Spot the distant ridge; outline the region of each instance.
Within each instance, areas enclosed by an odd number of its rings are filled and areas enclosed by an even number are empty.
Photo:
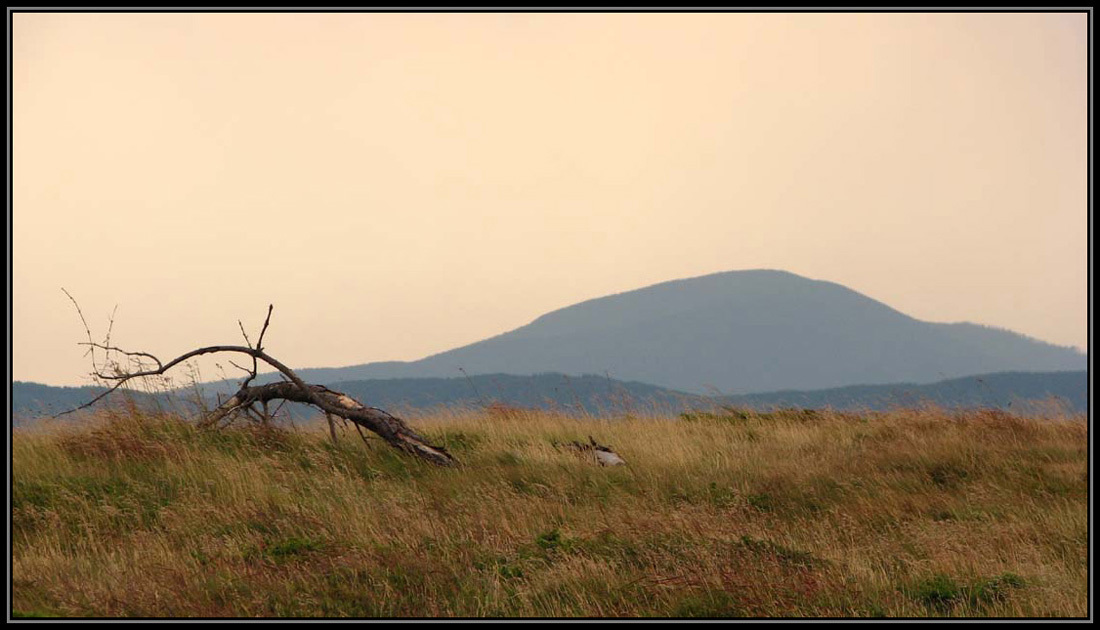
[[[510,406],[556,409],[574,413],[613,414],[638,410],[674,412],[701,398],[643,383],[616,381],[605,376],[549,374],[526,376],[492,374],[453,378],[382,379],[324,383],[330,387],[347,394],[366,404],[391,410],[420,409],[452,405],[482,407],[498,403]],[[15,381],[12,385],[12,414],[19,419],[46,417],[75,408],[89,401],[105,390],[101,387],[55,387],[34,383]],[[143,409],[156,409],[190,414],[195,411],[195,389],[186,389],[154,394],[131,390],[121,390],[99,402],[91,411],[112,407],[118,409],[132,403]],[[214,408],[220,387],[199,386],[208,408]]]
[[[860,385],[812,391],[784,391],[721,397],[717,399],[720,404],[755,409],[795,408],[855,411],[868,410],[881,411],[930,405],[947,408],[994,408],[1017,412],[1022,415],[1046,415],[1059,412],[1084,413],[1088,410],[1088,371],[1068,371],[1041,373],[1012,372],[977,375],[926,384],[900,383],[881,385]]]
[[[811,391],[784,391],[732,396],[706,397],[666,389],[642,383],[616,381],[597,375],[568,376],[560,374],[525,376],[498,374],[454,378],[382,379],[327,383],[330,387],[349,394],[362,402],[397,412],[455,405],[477,408],[498,404],[608,416],[645,414],[666,415],[694,409],[707,410],[722,406],[766,410],[789,407],[858,411],[934,405],[947,408],[993,407],[1026,415],[1047,415],[1053,412],[1085,413],[1088,405],[1088,375],[1086,371],[1067,372],[985,374],[927,384],[898,383],[885,385],[862,385]],[[14,381],[12,407],[17,423],[71,409],[92,399],[102,388],[67,388]],[[173,397],[121,391],[99,403],[95,409],[126,404],[130,399],[140,407],[192,413],[189,392],[177,392]],[[213,405],[213,391],[207,389],[207,405]],[[314,413],[297,410],[297,418]]]
[[[635,382],[621,382],[594,375],[569,376],[561,374],[521,376],[503,374],[483,375],[464,378],[382,379],[331,383],[331,387],[377,406],[400,408],[423,408],[452,405],[488,405],[496,403],[526,407],[581,411],[598,415],[651,412],[665,414],[694,409],[705,409],[714,405],[763,410],[782,408],[829,409],[848,411],[881,411],[930,405],[945,408],[994,408],[1028,414],[1048,415],[1053,412],[1085,413],[1088,407],[1088,375],[1086,371],[1037,373],[1013,372],[975,375],[928,384],[898,383],[879,385],[860,385],[809,391],[793,390],[731,396],[700,396]]]
[[[452,377],[465,374],[609,374],[618,380],[642,382],[694,393],[720,392],[735,394],[793,389],[810,390],[859,384],[926,383],[975,374],[1011,371],[1045,372],[1086,369],[1086,356],[1073,349],[1053,345],[1006,330],[966,323],[932,323],[914,319],[880,302],[835,283],[808,279],[783,270],[749,270],[718,273],[694,278],[675,280],[583,302],[545,314],[527,325],[501,335],[412,362],[382,362],[339,368],[302,369],[299,373],[309,381],[330,382],[385,378]]]

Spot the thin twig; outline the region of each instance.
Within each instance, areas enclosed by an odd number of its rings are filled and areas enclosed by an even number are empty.
[[[242,366],[231,360],[227,360],[231,365],[243,371],[247,374],[252,374],[252,371]]]
[[[246,341],[246,345],[250,348],[252,348],[252,345],[246,332],[241,321],[242,320],[238,320],[239,327],[242,334]]]
[[[155,356],[146,352],[134,351],[126,351],[120,348],[103,344],[100,344],[90,341],[86,343],[82,342],[77,345],[87,345],[93,348],[99,348],[106,351],[115,352],[126,355],[130,357],[146,357],[157,363],[158,368],[163,368],[159,359]]]
[[[126,381],[120,381],[110,388],[98,395],[88,402],[80,406],[60,413],[55,416],[55,418],[75,412],[91,406],[108,395],[121,387]]]
[[[109,319],[109,323],[108,328],[104,342],[105,345],[110,345],[110,339],[112,332],[116,314],[117,314],[118,305],[116,304]]]
[[[63,287],[61,289],[74,305],[85,329],[88,340],[88,344],[90,345],[88,352],[84,353],[86,357],[90,352],[92,359],[93,370],[97,370],[96,362],[95,361],[94,348],[90,329],[79,305],[73,296]]]
[[[273,418],[277,416],[280,411],[287,401],[283,399],[276,408],[272,415]]]
[[[254,348],[257,352],[262,351],[262,345],[263,337],[269,325],[271,314],[273,309],[273,305],[269,304],[269,309],[267,314],[257,342]],[[252,359],[253,365],[252,369],[249,373],[249,375],[241,385],[242,389],[248,386],[252,380],[256,378],[258,373],[258,365],[256,355],[252,355]],[[245,331],[242,323],[239,319],[238,321],[242,334],[245,338],[248,347],[253,348],[252,344]]]
[[[262,346],[264,334],[265,334],[270,322],[270,318],[273,310],[273,304],[269,304],[269,309],[263,326],[257,342],[256,349],[258,350],[262,350]]]
[[[481,397],[480,393],[470,377],[462,367],[457,368],[464,376],[478,398],[479,404],[485,405],[484,399]]]

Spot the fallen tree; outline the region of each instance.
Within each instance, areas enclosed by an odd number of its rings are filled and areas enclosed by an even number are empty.
[[[200,420],[201,427],[216,428],[225,419],[231,419],[240,414],[248,414],[266,423],[271,417],[267,410],[268,403],[276,401],[305,403],[323,411],[328,419],[332,438],[336,438],[333,415],[352,423],[364,439],[361,429],[366,429],[376,434],[393,447],[438,465],[447,466],[455,464],[455,460],[443,447],[431,444],[399,418],[377,408],[367,406],[347,395],[323,386],[307,384],[291,369],[265,352],[262,345],[273,309],[271,304],[255,346],[241,327],[247,346],[221,345],[197,348],[164,363],[151,353],[127,351],[110,344],[110,329],[104,342],[99,343],[92,340],[90,331],[76,301],[66,292],[76,307],[88,335],[88,342],[80,344],[90,347],[94,377],[114,384],[87,403],[58,415],[63,415],[90,407],[133,379],[163,375],[173,368],[193,358],[218,353],[242,354],[252,358],[251,370],[229,362],[248,374],[237,392]],[[258,361],[262,361],[279,372],[287,380],[255,386],[249,384],[257,377]],[[106,373],[97,365],[94,352],[96,348],[108,354],[107,365],[113,369]],[[123,369],[119,363],[110,361],[111,352],[126,356],[134,369]]]

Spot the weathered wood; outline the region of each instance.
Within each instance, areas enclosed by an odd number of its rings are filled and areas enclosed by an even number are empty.
[[[441,446],[432,445],[405,424],[403,420],[380,409],[366,406],[346,394],[318,385],[308,385],[304,388],[293,382],[279,382],[255,386],[245,386],[207,418],[206,424],[213,425],[236,409],[258,402],[262,403],[277,399],[314,405],[327,413],[341,417],[375,433],[392,446],[436,464],[447,466],[455,463],[453,457]]]
[[[205,426],[217,426],[218,422],[227,416],[241,412],[249,413],[255,403],[261,403],[263,409],[261,421],[266,424],[270,419],[267,410],[267,402],[276,399],[309,404],[325,412],[329,419],[331,437],[335,441],[335,429],[331,416],[336,415],[354,423],[358,432],[363,427],[377,434],[394,447],[439,465],[449,466],[456,462],[443,447],[431,445],[411,429],[400,419],[380,409],[366,406],[343,393],[320,386],[307,384],[291,369],[263,351],[262,344],[274,306],[270,306],[255,347],[239,322],[247,346],[219,345],[194,349],[165,363],[151,353],[127,351],[109,344],[109,335],[103,344],[94,342],[84,321],[89,340],[86,344],[92,353],[96,349],[118,353],[138,362],[138,370],[128,372],[117,369],[112,373],[103,373],[92,358],[94,376],[115,384],[88,402],[59,415],[70,413],[89,407],[116,390],[132,379],[162,375],[172,368],[192,358],[215,353],[231,353],[244,354],[252,358],[253,366],[249,369],[238,366],[248,374],[237,393],[207,416],[201,423]],[[248,385],[257,377],[258,361],[263,361],[283,374],[290,381],[254,386]],[[155,362],[155,368],[142,365],[141,360]],[[75,300],[69,295],[83,320],[83,316]]]

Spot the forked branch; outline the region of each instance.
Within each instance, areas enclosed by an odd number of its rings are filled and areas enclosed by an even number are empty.
[[[245,333],[246,346],[222,345],[197,348],[166,362],[149,353],[127,351],[111,345],[92,341],[89,331],[87,345],[92,353],[96,348],[108,353],[115,352],[138,360],[139,367],[143,358],[152,361],[156,367],[127,372],[116,366],[116,373],[102,373],[93,360],[93,373],[99,378],[115,384],[83,405],[57,415],[62,415],[90,407],[129,381],[138,378],[163,375],[174,367],[192,358],[217,353],[245,354],[253,359],[253,366],[237,393],[219,406],[202,421],[203,426],[214,427],[220,420],[236,412],[249,409],[256,403],[265,404],[273,400],[297,402],[311,405],[326,413],[340,417],[377,434],[394,447],[439,465],[452,465],[456,461],[443,447],[432,445],[406,425],[404,421],[380,409],[366,406],[347,395],[319,385],[308,385],[291,369],[262,350],[263,337],[268,327],[273,307],[269,305],[269,309],[261,332],[254,348]],[[258,361],[263,361],[284,375],[290,381],[254,386],[249,383],[257,376]]]

